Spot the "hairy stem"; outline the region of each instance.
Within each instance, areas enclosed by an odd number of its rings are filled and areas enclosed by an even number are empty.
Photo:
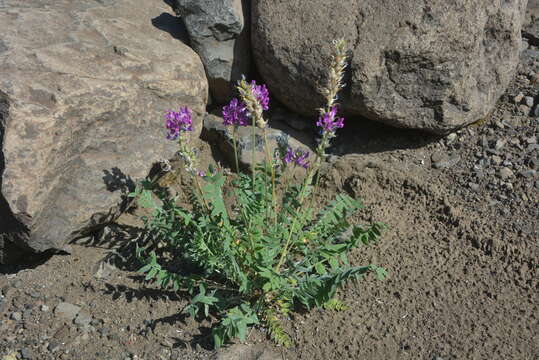
[[[238,126],[234,125],[233,130],[233,143],[235,160],[236,172],[237,173],[239,174],[239,164],[238,160],[237,143],[236,137],[237,131],[237,127]]]

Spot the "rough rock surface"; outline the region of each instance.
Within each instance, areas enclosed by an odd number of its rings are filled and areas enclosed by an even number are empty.
[[[165,3],[155,0],[112,0],[108,1],[64,0],[30,0],[26,1],[4,0],[0,9],[0,121],[0,262],[15,261],[14,254],[7,254],[14,246],[38,252],[62,248],[69,239],[112,219],[118,211],[123,192],[137,179],[146,176],[152,165],[161,159],[171,157],[176,149],[175,143],[165,140],[162,113],[168,109],[187,104],[196,112],[194,137],[199,135],[208,92],[202,63],[197,55],[181,41],[181,28]]]
[[[285,1],[261,0],[253,3],[252,14],[252,42],[255,62],[274,95],[289,108],[304,114],[311,114],[324,103],[317,84],[324,83],[333,39],[344,37],[351,47],[350,66],[347,75],[348,90],[343,95],[343,107],[350,114],[362,115],[394,126],[421,129],[436,133],[445,133],[485,117],[505,90],[514,73],[521,43],[520,33],[527,0],[503,1],[479,0],[431,1],[427,4],[421,0],[400,1],[392,0],[339,1],[307,0]]]
[[[535,46],[539,46],[539,0],[528,0],[528,6],[526,16],[524,23],[523,34],[530,44]]]
[[[223,103],[229,101],[233,94],[236,81],[240,79],[242,75],[248,75],[251,60],[248,16],[243,15],[249,13],[249,2],[240,0],[175,0],[176,9],[182,18],[190,37],[192,47],[200,56],[204,64],[209,83],[211,95],[216,102]]]
[[[205,114],[204,123],[203,138],[211,143],[216,144],[219,148],[219,152],[227,161],[231,168],[235,168],[235,161],[232,128],[224,125],[221,117],[211,114]],[[252,126],[238,127],[236,136],[239,167],[244,170],[251,170],[253,162],[253,149]],[[282,131],[275,128],[267,128],[268,149],[278,149],[280,145],[284,146],[288,145],[295,149],[299,148],[305,151],[310,151],[309,146],[304,144],[297,139],[288,135]],[[262,130],[257,128],[255,138],[255,164],[265,161],[266,157]]]

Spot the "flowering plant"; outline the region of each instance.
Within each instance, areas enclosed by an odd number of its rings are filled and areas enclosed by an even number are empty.
[[[192,209],[188,211],[149,181],[130,196],[139,196],[139,204],[153,210],[152,216],[145,219],[147,233],[138,246],[137,255],[145,265],[139,270],[146,275],[146,280],[155,280],[160,286],[186,291],[191,297],[191,302],[184,310],[194,317],[212,317],[219,322],[213,329],[213,338],[216,348],[235,337],[245,339],[248,326],[263,325],[277,344],[290,346],[293,342],[282,326],[281,321],[292,309],[322,307],[341,311],[346,306],[335,297],[337,289],[347,280],[359,278],[373,271],[382,278],[386,271],[374,265],[351,266],[347,254],[360,244],[367,244],[378,239],[384,226],[381,222],[364,227],[349,224],[350,216],[362,207],[359,201],[342,193],[318,213],[306,200],[314,198],[319,181],[313,182],[337,129],[344,127],[344,119],[337,117],[336,101],[346,63],[345,41],[337,41],[330,71],[330,80],[325,91],[327,103],[320,113],[317,125],[321,128],[322,138],[313,156],[307,151],[286,146],[279,152],[270,152],[266,134],[267,123],[263,114],[269,107],[269,92],[265,86],[243,80],[237,86],[240,97],[223,108],[224,124],[232,127],[237,172],[232,178],[233,205],[227,207],[223,191],[227,178],[220,171],[201,172],[186,135],[192,128],[191,112],[186,108],[180,108],[179,112],[169,111],[166,115],[168,138],[178,141],[180,154],[193,183],[191,197]],[[253,136],[261,132],[265,146],[265,161],[254,165],[248,175],[239,171],[236,147],[236,128],[249,125],[253,128]],[[294,166],[305,171],[304,179],[300,184],[288,185],[280,182],[286,166]],[[162,200],[156,203],[151,194],[155,194]],[[181,262],[181,271],[176,265]]]

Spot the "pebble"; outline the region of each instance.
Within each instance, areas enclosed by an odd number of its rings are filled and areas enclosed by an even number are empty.
[[[29,349],[27,348],[22,348],[20,352],[23,359],[27,359],[28,360],[32,359],[31,353]]]
[[[449,144],[453,143],[456,139],[457,141],[457,135],[456,133],[453,133],[449,134],[446,138],[446,143]]]
[[[539,103],[537,106],[536,104],[533,114],[535,117],[539,117]]]
[[[478,192],[479,190],[479,184],[475,183],[471,183],[471,182],[468,184],[471,190],[475,192]]]
[[[539,180],[536,180],[535,183],[536,190],[537,188],[539,191]]]
[[[525,141],[529,144],[536,144],[537,142],[537,137],[535,136],[530,136],[532,137],[525,138]]]
[[[495,144],[495,150],[499,151],[500,150],[505,146],[506,142],[505,140],[499,139],[498,139]]]
[[[77,315],[81,308],[77,306],[66,302],[61,302],[56,306],[55,311],[55,315],[63,318],[69,321],[72,321]]]
[[[90,324],[92,320],[92,316],[87,313],[84,311],[79,311],[74,320],[74,324],[78,325],[79,326],[85,326],[90,325]]]
[[[49,306],[48,306],[44,304],[40,306],[40,308],[42,312],[48,312],[50,310]]]
[[[496,165],[500,165],[503,161],[503,160],[500,156],[496,155],[493,155],[491,159],[494,164]]]
[[[536,170],[523,170],[525,171],[520,171],[519,174],[523,177],[528,178],[532,178],[536,176],[537,172]]]
[[[528,145],[526,150],[529,152],[536,150],[539,150],[539,144],[530,144]]]
[[[524,99],[524,95],[521,91],[517,96],[513,97],[515,98],[513,99],[515,104],[517,104],[522,103],[520,102]]]
[[[47,347],[48,351],[53,352],[57,351],[60,347],[61,344],[60,343],[55,341],[51,341]]]
[[[19,312],[13,312],[11,315],[11,319],[17,321],[21,321],[22,319],[22,314]]]
[[[506,167],[504,167],[500,169],[498,174],[501,179],[506,180],[514,176],[514,174],[512,170]]]
[[[437,152],[431,155],[432,166],[436,169],[450,168],[451,167],[457,164],[460,160],[460,156],[458,155],[454,155],[448,156],[439,152]]]
[[[523,114],[528,114],[530,112],[530,108],[526,105],[522,104],[518,106],[518,111]]]
[[[530,96],[526,96],[525,98],[524,96],[524,105],[525,103],[528,107],[532,108],[534,104],[534,98]]]

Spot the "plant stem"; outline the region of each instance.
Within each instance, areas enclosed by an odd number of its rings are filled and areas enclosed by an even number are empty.
[[[275,269],[275,272],[279,272],[280,268],[283,264],[286,256],[289,250],[290,243],[294,232],[294,229],[298,223],[298,219],[303,219],[304,213],[302,212],[299,216],[295,216],[292,225],[291,225],[289,234],[278,263]],[[309,183],[311,182],[315,167],[313,166],[309,171],[305,180],[302,187],[299,197],[299,205],[301,206],[302,203],[306,194],[306,190]]]
[[[263,131],[264,140],[266,156],[266,161],[271,170],[272,182],[272,203],[274,218],[274,223],[278,222],[277,221],[277,211],[276,196],[275,181],[276,183],[275,169],[273,165],[273,159],[271,156],[268,145],[267,135],[266,128],[264,128]]]
[[[256,166],[255,161],[256,141],[256,127],[255,120],[253,117],[252,130],[252,161],[251,165],[252,169],[252,186],[253,194],[255,191],[255,186]]]
[[[236,139],[237,127],[238,126],[234,125],[233,130],[233,142],[235,161],[236,169],[236,173],[240,174],[239,173],[239,166],[238,159],[237,144]]]

